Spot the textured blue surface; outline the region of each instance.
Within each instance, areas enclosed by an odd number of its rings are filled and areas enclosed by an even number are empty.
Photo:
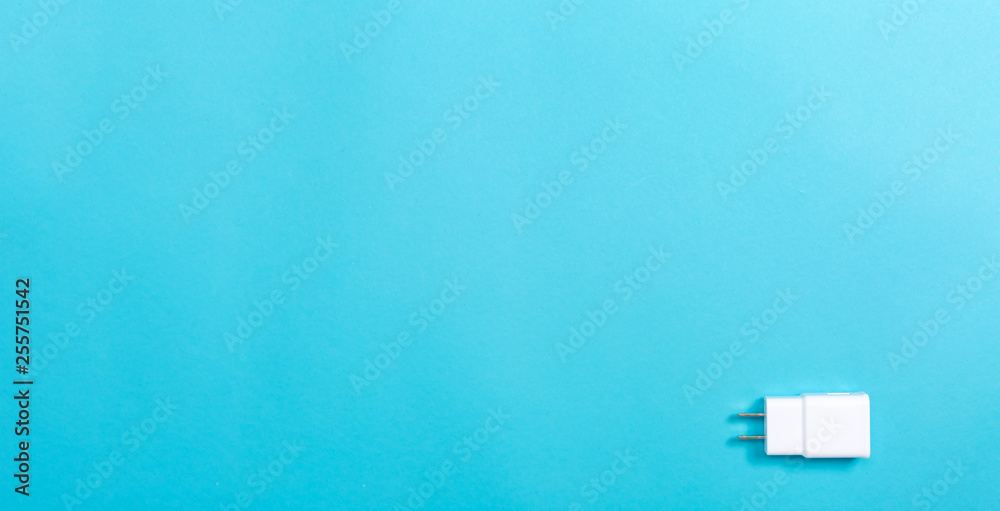
[[[14,494],[15,478],[3,477],[1,509],[859,509],[998,509],[1000,279],[992,278],[1000,241],[1000,101],[1000,20],[997,2],[840,2],[830,5],[787,1],[636,2],[504,1],[285,3],[248,0],[236,5],[200,2],[8,2],[0,9],[0,174],[0,281],[12,324],[15,278],[31,278],[31,497]],[[733,440],[763,427],[733,414],[762,408],[764,396],[861,390],[871,394],[872,457],[864,461],[765,458],[761,443]],[[2,474],[13,474],[15,400],[0,404]],[[2,345],[3,396],[14,392],[13,342]]]

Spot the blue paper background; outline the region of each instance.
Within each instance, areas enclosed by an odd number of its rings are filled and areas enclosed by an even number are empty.
[[[247,0],[229,10],[211,2],[74,2],[52,5],[18,0],[0,7],[0,152],[0,281],[12,300],[15,278],[31,277],[31,497],[16,495],[12,476],[3,477],[2,509],[450,509],[911,509],[997,509],[1000,280],[973,280],[1000,249],[1000,101],[1000,19],[997,2],[839,2],[828,5],[787,1],[635,2],[503,1],[286,3]],[[762,407],[762,396],[860,390],[871,394],[872,457],[864,461],[767,458],[760,443],[733,440],[763,426],[732,414]],[[616,311],[563,361],[559,348],[608,299]],[[114,129],[73,170],[53,168],[106,119]],[[3,474],[13,471],[15,400],[1,404]],[[271,125],[275,108],[295,117],[249,161],[246,140]],[[768,145],[775,150],[745,183],[731,170]],[[431,154],[390,187],[386,176],[422,145]],[[277,291],[283,302],[261,321],[252,313]],[[903,347],[922,325],[937,332],[922,347]],[[859,225],[859,207],[881,214],[851,236],[844,225]],[[786,313],[769,313],[780,291],[795,295]],[[13,380],[13,343],[7,340],[0,369]],[[898,179],[903,187],[887,209],[876,205]],[[580,171],[581,145],[604,151]],[[646,282],[626,296],[624,278],[637,272]],[[122,94],[144,97],[123,118]],[[910,160],[932,158],[917,180]],[[789,134],[786,114],[809,117]],[[671,255],[663,266],[649,255],[659,248]],[[241,320],[258,324],[239,342]],[[243,171],[220,178],[233,159]],[[761,333],[750,319],[774,323]],[[724,194],[719,183],[742,184]]]

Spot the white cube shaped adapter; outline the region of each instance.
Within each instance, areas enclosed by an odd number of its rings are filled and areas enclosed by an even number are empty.
[[[765,439],[765,452],[769,455],[800,455],[811,458],[870,458],[870,411],[868,394],[862,392],[846,393],[803,394],[799,396],[781,397],[765,397],[765,413],[744,413],[738,415],[744,417],[765,417],[765,436],[739,436],[740,439]]]

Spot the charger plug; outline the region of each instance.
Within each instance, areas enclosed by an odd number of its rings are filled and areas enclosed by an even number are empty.
[[[850,393],[810,393],[786,397],[765,397],[765,413],[739,413],[740,417],[763,417],[765,421],[765,436],[740,436],[737,438],[751,440],[760,439],[765,440],[765,451],[767,455],[800,455],[810,458],[870,458],[870,419],[869,396],[863,392]]]

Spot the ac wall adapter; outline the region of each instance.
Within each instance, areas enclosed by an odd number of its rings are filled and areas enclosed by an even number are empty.
[[[765,397],[765,413],[739,413],[739,417],[763,417],[765,421],[765,436],[738,436],[742,440],[764,440],[766,455],[801,455],[808,458],[870,458],[870,419],[869,396],[863,392],[849,393],[810,393],[787,397]]]

